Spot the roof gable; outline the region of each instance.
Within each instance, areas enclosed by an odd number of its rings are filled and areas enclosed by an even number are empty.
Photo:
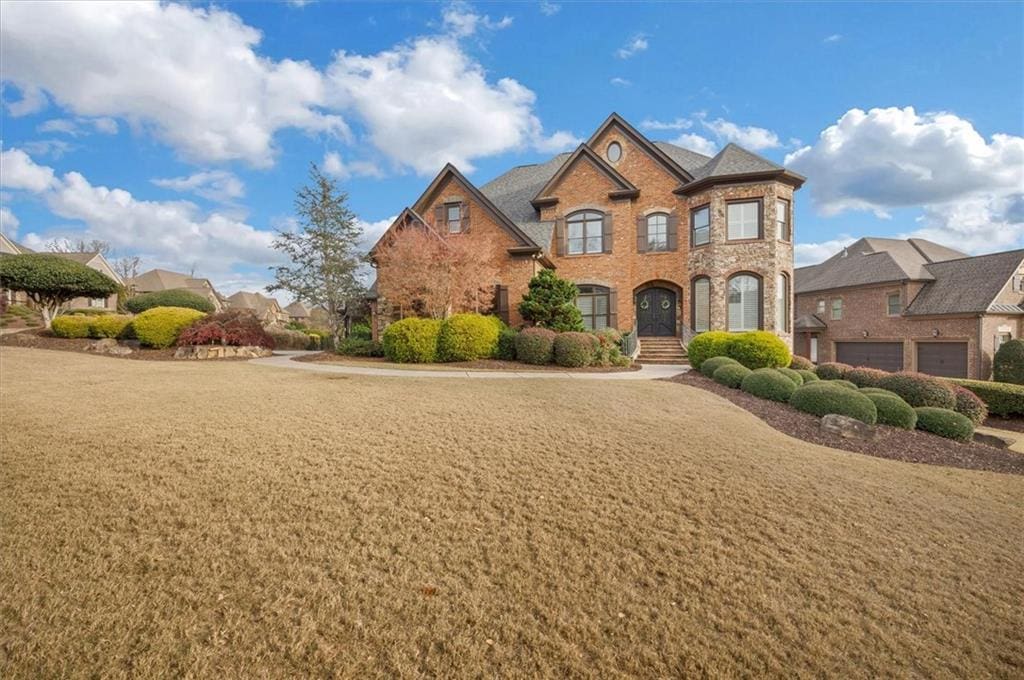
[[[579,161],[588,161],[614,184],[616,188],[609,192],[609,198],[632,198],[639,195],[639,189],[596,153],[587,144],[581,144],[537,193],[531,202],[536,208],[543,205],[552,205],[558,202],[558,197],[553,193],[556,188]]]
[[[930,315],[968,313],[983,313],[989,310],[999,295],[1024,262],[1024,249],[927,264],[927,268],[934,280],[922,288],[906,310],[906,315]]]
[[[599,138],[611,128],[616,127],[627,137],[646,152],[680,181],[684,183],[692,181],[693,175],[660,147],[645,137],[617,113],[613,112],[598,128],[586,142],[586,146],[592,148]]]

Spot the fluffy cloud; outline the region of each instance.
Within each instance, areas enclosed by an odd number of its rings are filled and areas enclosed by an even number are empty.
[[[1024,166],[1024,137],[996,133],[987,141],[968,121],[950,113],[917,113],[909,107],[847,111],[837,123],[825,129],[813,145],[806,146],[786,156],[786,164],[810,178],[808,184],[819,213],[830,216],[849,210],[865,210],[885,219],[896,208],[920,207],[923,212],[917,229],[907,233],[975,251],[1023,244]]]
[[[671,141],[672,144],[709,156],[714,156],[717,151],[717,147],[716,143],[700,135],[692,133],[683,133]]]
[[[671,143],[708,155],[714,155],[719,147],[729,142],[733,142],[751,151],[758,151],[782,146],[777,134],[771,130],[754,126],[743,126],[721,118],[708,121],[704,113],[699,112],[689,117],[678,117],[672,120],[645,119],[640,125],[645,129],[655,131],[673,131],[690,130],[698,126],[709,132],[714,139],[692,132],[682,134]]]
[[[0,186],[6,189],[21,189],[36,193],[44,191],[54,185],[56,181],[53,170],[49,167],[38,165],[23,151],[19,149],[10,149],[0,152]]]
[[[615,55],[621,59],[627,59],[642,51],[646,51],[649,47],[649,43],[646,36],[641,33],[630,38],[624,46],[615,51]]]
[[[5,80],[15,83],[24,98],[8,108],[12,115],[40,109],[41,89],[76,116],[125,118],[135,127],[148,129],[191,159],[202,161],[243,160],[255,166],[268,166],[274,157],[273,136],[279,129],[296,128],[312,132],[346,133],[342,118],[320,111],[325,96],[323,75],[307,63],[289,60],[273,61],[254,52],[262,35],[230,12],[166,3],[54,3],[6,4],[0,31]]]
[[[0,207],[0,232],[10,238],[15,238],[20,222],[16,216],[6,207]]]
[[[844,235],[837,239],[816,243],[795,243],[794,248],[795,263],[797,267],[807,266],[819,263],[827,259],[855,241],[857,239]]]
[[[551,2],[548,0],[541,0],[539,7],[542,14],[546,16],[552,16],[558,13],[561,9],[561,5],[557,3]]]
[[[535,94],[514,79],[502,78],[495,83],[489,82],[481,65],[469,57],[457,40],[445,37],[423,37],[371,56],[338,52],[328,71],[333,103],[340,108],[354,110],[365,121],[370,141],[396,165],[411,167],[421,174],[433,174],[449,161],[466,171],[473,170],[473,159],[527,147],[549,150],[569,148],[579,141],[566,131],[545,137],[540,121],[533,112]]]
[[[627,87],[632,85],[632,82],[630,80],[620,77],[612,77],[609,81],[611,85],[619,87]]]
[[[741,126],[729,121],[719,118],[712,121],[708,121],[701,118],[701,124],[708,130],[712,132],[721,140],[727,142],[733,142],[751,151],[758,151],[781,146],[777,134],[764,128],[753,126]]]
[[[647,118],[640,123],[641,128],[645,129],[658,131],[673,130],[683,130],[690,129],[694,124],[692,120],[685,118],[676,118],[671,121],[662,121]]]
[[[346,163],[338,152],[327,152],[324,156],[321,167],[325,173],[342,180],[355,176],[382,177],[383,173],[374,162],[357,160]]]
[[[492,20],[489,16],[479,14],[466,2],[456,1],[448,5],[442,12],[442,18],[444,26],[447,32],[456,37],[467,37],[473,35],[480,29],[500,30],[512,26],[513,18],[506,16],[499,20]]]
[[[189,192],[210,200],[221,202],[229,202],[243,197],[245,193],[245,186],[242,180],[229,171],[221,170],[211,170],[194,173],[188,176],[172,178],[158,178],[151,180],[154,185],[180,192]]]

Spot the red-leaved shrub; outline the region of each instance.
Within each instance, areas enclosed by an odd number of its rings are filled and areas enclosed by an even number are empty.
[[[207,345],[256,346],[273,349],[275,345],[273,338],[265,331],[259,320],[249,309],[229,309],[203,318],[182,331],[177,340],[178,346],[195,345]]]
[[[865,367],[856,367],[846,371],[843,377],[854,384],[859,387],[877,387],[881,381],[887,377],[889,373],[883,370]]]
[[[988,416],[988,410],[986,404],[979,397],[969,390],[956,384],[953,388],[954,389],[956,401],[954,410],[970,419],[975,426],[981,425]]]

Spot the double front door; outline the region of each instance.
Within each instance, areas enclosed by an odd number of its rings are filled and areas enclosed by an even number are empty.
[[[663,288],[649,288],[638,293],[636,297],[638,336],[676,336],[676,295],[673,291]]]

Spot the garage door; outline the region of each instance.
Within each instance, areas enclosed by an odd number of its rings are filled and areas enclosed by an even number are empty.
[[[917,343],[917,365],[920,372],[937,376],[966,378],[968,374],[967,367],[968,347],[967,343],[932,343]]]
[[[836,346],[837,361],[854,366],[874,368],[892,372],[903,370],[903,343],[865,342],[838,342]]]

